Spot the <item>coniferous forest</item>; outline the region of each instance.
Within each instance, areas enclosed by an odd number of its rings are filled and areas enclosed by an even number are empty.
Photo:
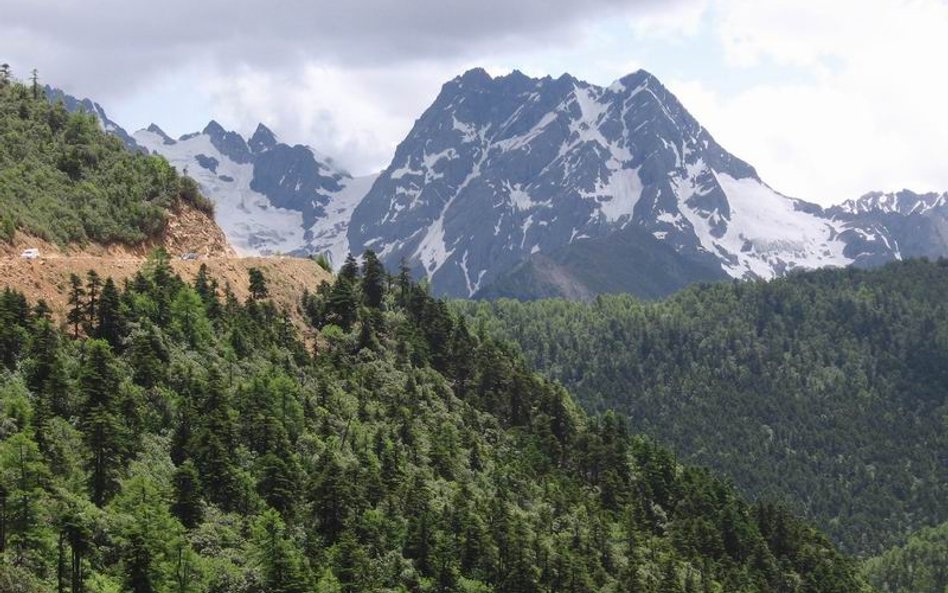
[[[404,274],[390,278],[370,252],[359,266],[351,257],[334,280],[307,293],[299,309],[317,334],[303,342],[289,315],[268,301],[266,278],[257,276],[252,297],[242,303],[203,272],[190,286],[174,275],[161,252],[122,287],[94,275],[75,280],[70,326],[60,330],[45,307],[9,290],[0,295],[0,591],[9,592],[262,592],[272,593],[392,591],[539,592],[543,591],[690,592],[756,591],[849,592],[867,590],[853,562],[840,554],[824,536],[777,504],[744,502],[734,489],[704,470],[679,463],[669,451],[634,433],[618,414],[587,417],[562,388],[530,372],[514,350],[477,331]]]
[[[456,307],[473,317],[472,325],[515,343],[532,365],[570,390],[588,411],[627,413],[633,429],[674,448],[686,461],[710,467],[731,478],[747,496],[781,500],[813,519],[847,551],[870,556],[902,542],[913,531],[948,520],[948,398],[948,303],[948,261],[913,260],[870,271],[856,269],[811,271],[768,282],[741,282],[694,286],[662,302],[646,303],[629,296],[601,296],[590,304],[563,301],[458,303]]]

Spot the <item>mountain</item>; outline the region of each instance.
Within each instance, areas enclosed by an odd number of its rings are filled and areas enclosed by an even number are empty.
[[[566,386],[592,414],[611,410],[628,415],[634,428],[674,448],[684,459],[726,474],[749,497],[783,500],[812,519],[847,551],[871,556],[901,542],[917,528],[948,521],[948,400],[945,387],[948,383],[948,261],[907,260],[871,270],[852,268],[795,273],[769,282],[729,282],[691,287],[658,302],[645,302],[628,295],[602,296],[589,303],[558,300],[473,302],[457,301],[453,306],[470,314],[469,324],[518,345],[535,368]]]
[[[347,253],[373,248],[391,268],[406,262],[417,277],[428,276],[436,294],[464,297],[514,296],[525,299],[552,296],[583,298],[610,292],[630,292],[644,298],[662,297],[691,283],[729,278],[776,278],[794,270],[846,266],[870,267],[911,256],[935,257],[948,254],[945,195],[871,194],[828,209],[779,194],[762,181],[752,166],[727,152],[653,75],[640,70],[604,88],[569,77],[534,79],[517,72],[496,78],[477,68],[448,82],[397,149],[390,164],[382,174],[355,178],[309,147],[284,145],[262,123],[248,140],[212,121],[203,131],[172,139],[154,124],[130,137],[96,103],[63,95],[67,107],[96,113],[103,126],[131,146],[163,155],[180,170],[189,172],[218,206],[218,220],[234,245],[244,253],[327,254],[338,268]]]
[[[291,253],[301,255],[318,253],[328,255],[337,266],[349,252],[346,231],[351,211],[374,180],[373,176],[355,178],[337,167],[332,160],[303,145],[291,146],[280,142],[271,130],[261,123],[249,140],[211,120],[202,132],[189,134],[173,140],[155,124],[135,133],[134,140],[147,150],[163,156],[180,171],[185,172],[199,183],[203,191],[214,200],[218,222],[238,251],[249,254]]]
[[[847,232],[857,235],[847,244],[847,255],[853,258],[857,265],[869,266],[897,259],[916,257],[938,258],[948,256],[948,193],[936,193],[918,194],[908,190],[892,193],[875,192],[867,194],[856,200],[849,200],[827,210],[828,214],[838,220],[845,221]]]
[[[653,75],[640,70],[605,88],[569,77],[534,79],[517,72],[494,78],[477,68],[449,82],[397,149],[392,162],[355,210],[348,234],[354,251],[372,247],[391,264],[405,258],[417,271],[428,275],[437,294],[468,297],[535,253],[549,254],[579,239],[604,237],[629,227],[638,227],[691,260],[704,262],[732,277],[772,278],[798,268],[847,265],[846,243],[840,236],[843,224],[828,217],[820,207],[780,195],[761,181],[752,166],[726,152]]]

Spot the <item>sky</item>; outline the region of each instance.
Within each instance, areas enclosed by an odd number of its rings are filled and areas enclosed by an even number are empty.
[[[782,193],[826,205],[875,191],[948,191],[948,0],[385,0],[164,0],[160,3],[123,0],[0,0],[0,61],[9,63],[22,78],[35,66],[44,82],[101,103],[111,118],[131,132],[155,122],[173,137],[202,129],[211,118],[248,136],[262,120],[285,142],[308,144],[358,175],[387,167],[394,150],[446,81],[477,65],[496,75],[517,69],[534,76],[569,74],[603,86],[641,67],[655,74],[726,149],[755,166],[763,180]]]

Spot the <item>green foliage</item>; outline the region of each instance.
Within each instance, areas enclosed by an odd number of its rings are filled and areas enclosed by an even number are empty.
[[[249,288],[252,300],[260,300],[266,298],[269,294],[266,278],[261,270],[257,268],[250,268],[249,273]]]
[[[332,273],[332,265],[329,259],[326,254],[320,254],[314,257],[315,261],[321,268],[327,272]]]
[[[130,153],[119,140],[104,133],[92,114],[68,113],[62,103],[50,104],[43,96],[35,97],[25,85],[9,82],[0,86],[0,240],[12,240],[14,228],[59,244],[94,242],[135,244],[158,235],[164,228],[167,209],[181,200],[209,213],[213,204],[200,195],[195,181],[181,176],[161,157]]]
[[[867,580],[881,591],[888,593],[945,593],[948,589],[948,521],[935,527],[925,528],[912,535],[904,545],[888,550],[884,554],[864,561],[863,572]]]
[[[751,496],[782,500],[813,518],[845,548],[860,553],[875,553],[923,525],[948,520],[948,467],[945,463],[948,363],[948,262],[908,261],[872,271],[850,269],[794,274],[782,280],[696,286],[659,303],[645,303],[628,296],[603,296],[588,304],[555,300],[528,302],[456,303],[491,334],[515,342],[535,367],[567,387],[592,413],[612,409],[628,414],[636,429],[676,448],[688,461],[720,470]]]
[[[165,256],[159,253],[120,290],[104,279],[89,327],[72,340],[12,292],[0,297],[0,318],[9,324],[9,338],[0,341],[7,369],[0,377],[0,533],[0,586],[14,582],[19,590],[158,593],[451,592],[640,591],[644,592],[743,591],[859,592],[867,590],[855,567],[819,533],[780,508],[745,504],[729,486],[704,471],[679,464],[671,453],[631,433],[620,415],[586,418],[562,388],[533,374],[513,350],[479,333],[406,277],[394,280],[370,262],[361,271],[352,260],[336,282],[307,295],[301,308],[320,332],[318,355],[287,328],[286,317],[271,301],[220,297],[205,272],[190,286],[171,273]],[[88,313],[88,291],[75,304]]]

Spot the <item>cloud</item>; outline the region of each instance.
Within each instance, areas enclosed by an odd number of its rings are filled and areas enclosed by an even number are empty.
[[[499,70],[520,67],[538,53],[560,52],[595,40],[589,26],[617,16],[654,15],[692,0],[474,0],[270,0],[165,0],[158,4],[120,0],[6,0],[0,25],[0,57],[22,72],[37,66],[46,82],[102,102],[122,124],[136,129],[155,120],[172,134],[193,131],[179,126],[201,126],[196,111],[246,133],[263,120],[287,140],[309,143],[359,173],[383,167],[414,120],[436,95],[441,84],[469,66],[484,65]],[[201,97],[186,96],[189,87]]]
[[[277,132],[283,141],[291,143],[308,143],[356,174],[365,174],[387,166],[399,141],[406,135],[414,120],[435,97],[443,81],[455,76],[458,72],[452,64],[410,62],[389,67],[366,67],[350,69],[308,64],[292,75],[249,68],[208,79],[203,84],[219,120],[247,133],[262,119]]]
[[[948,171],[942,155],[948,143],[948,123],[943,105],[948,86],[941,62],[948,53],[948,4],[941,0],[637,0],[475,0],[272,0],[166,0],[159,4],[123,0],[5,0],[0,28],[0,58],[23,72],[36,65],[46,81],[102,102],[121,124],[134,128],[155,120],[172,134],[194,131],[212,117],[247,134],[262,120],[287,141],[307,143],[361,174],[387,165],[395,146],[434,98],[442,83],[470,66],[481,65],[496,73],[518,68],[531,75],[570,73],[600,85],[641,66],[658,74],[725,147],[756,166],[764,180],[783,193],[827,204],[877,189],[948,190]]]
[[[907,187],[922,191],[948,191],[948,168],[944,167],[943,147],[948,145],[948,122],[944,116],[944,97],[948,95],[948,80],[939,73],[948,50],[948,4],[935,0],[833,0],[775,0],[764,3],[741,0],[720,0],[713,6],[713,27],[733,76],[740,76],[742,71],[794,67],[808,74],[800,80],[764,81],[734,91],[712,79],[670,81],[670,86],[725,147],[754,164],[763,178],[781,192],[824,203],[836,202],[874,190],[896,190]]]
[[[314,62],[349,67],[378,67],[404,61],[467,56],[489,47],[517,48],[546,43],[569,44],[570,32],[592,19],[602,19],[637,8],[665,4],[658,0],[515,0],[351,0],[344,2],[333,0],[165,0],[159,4],[123,0],[7,0],[0,28],[3,51],[24,65],[38,65],[58,79],[68,79],[73,71],[88,76],[93,65],[100,85],[133,84],[165,68],[176,68],[182,61],[211,58],[227,66],[244,65],[270,70],[297,67],[300,63]]]

